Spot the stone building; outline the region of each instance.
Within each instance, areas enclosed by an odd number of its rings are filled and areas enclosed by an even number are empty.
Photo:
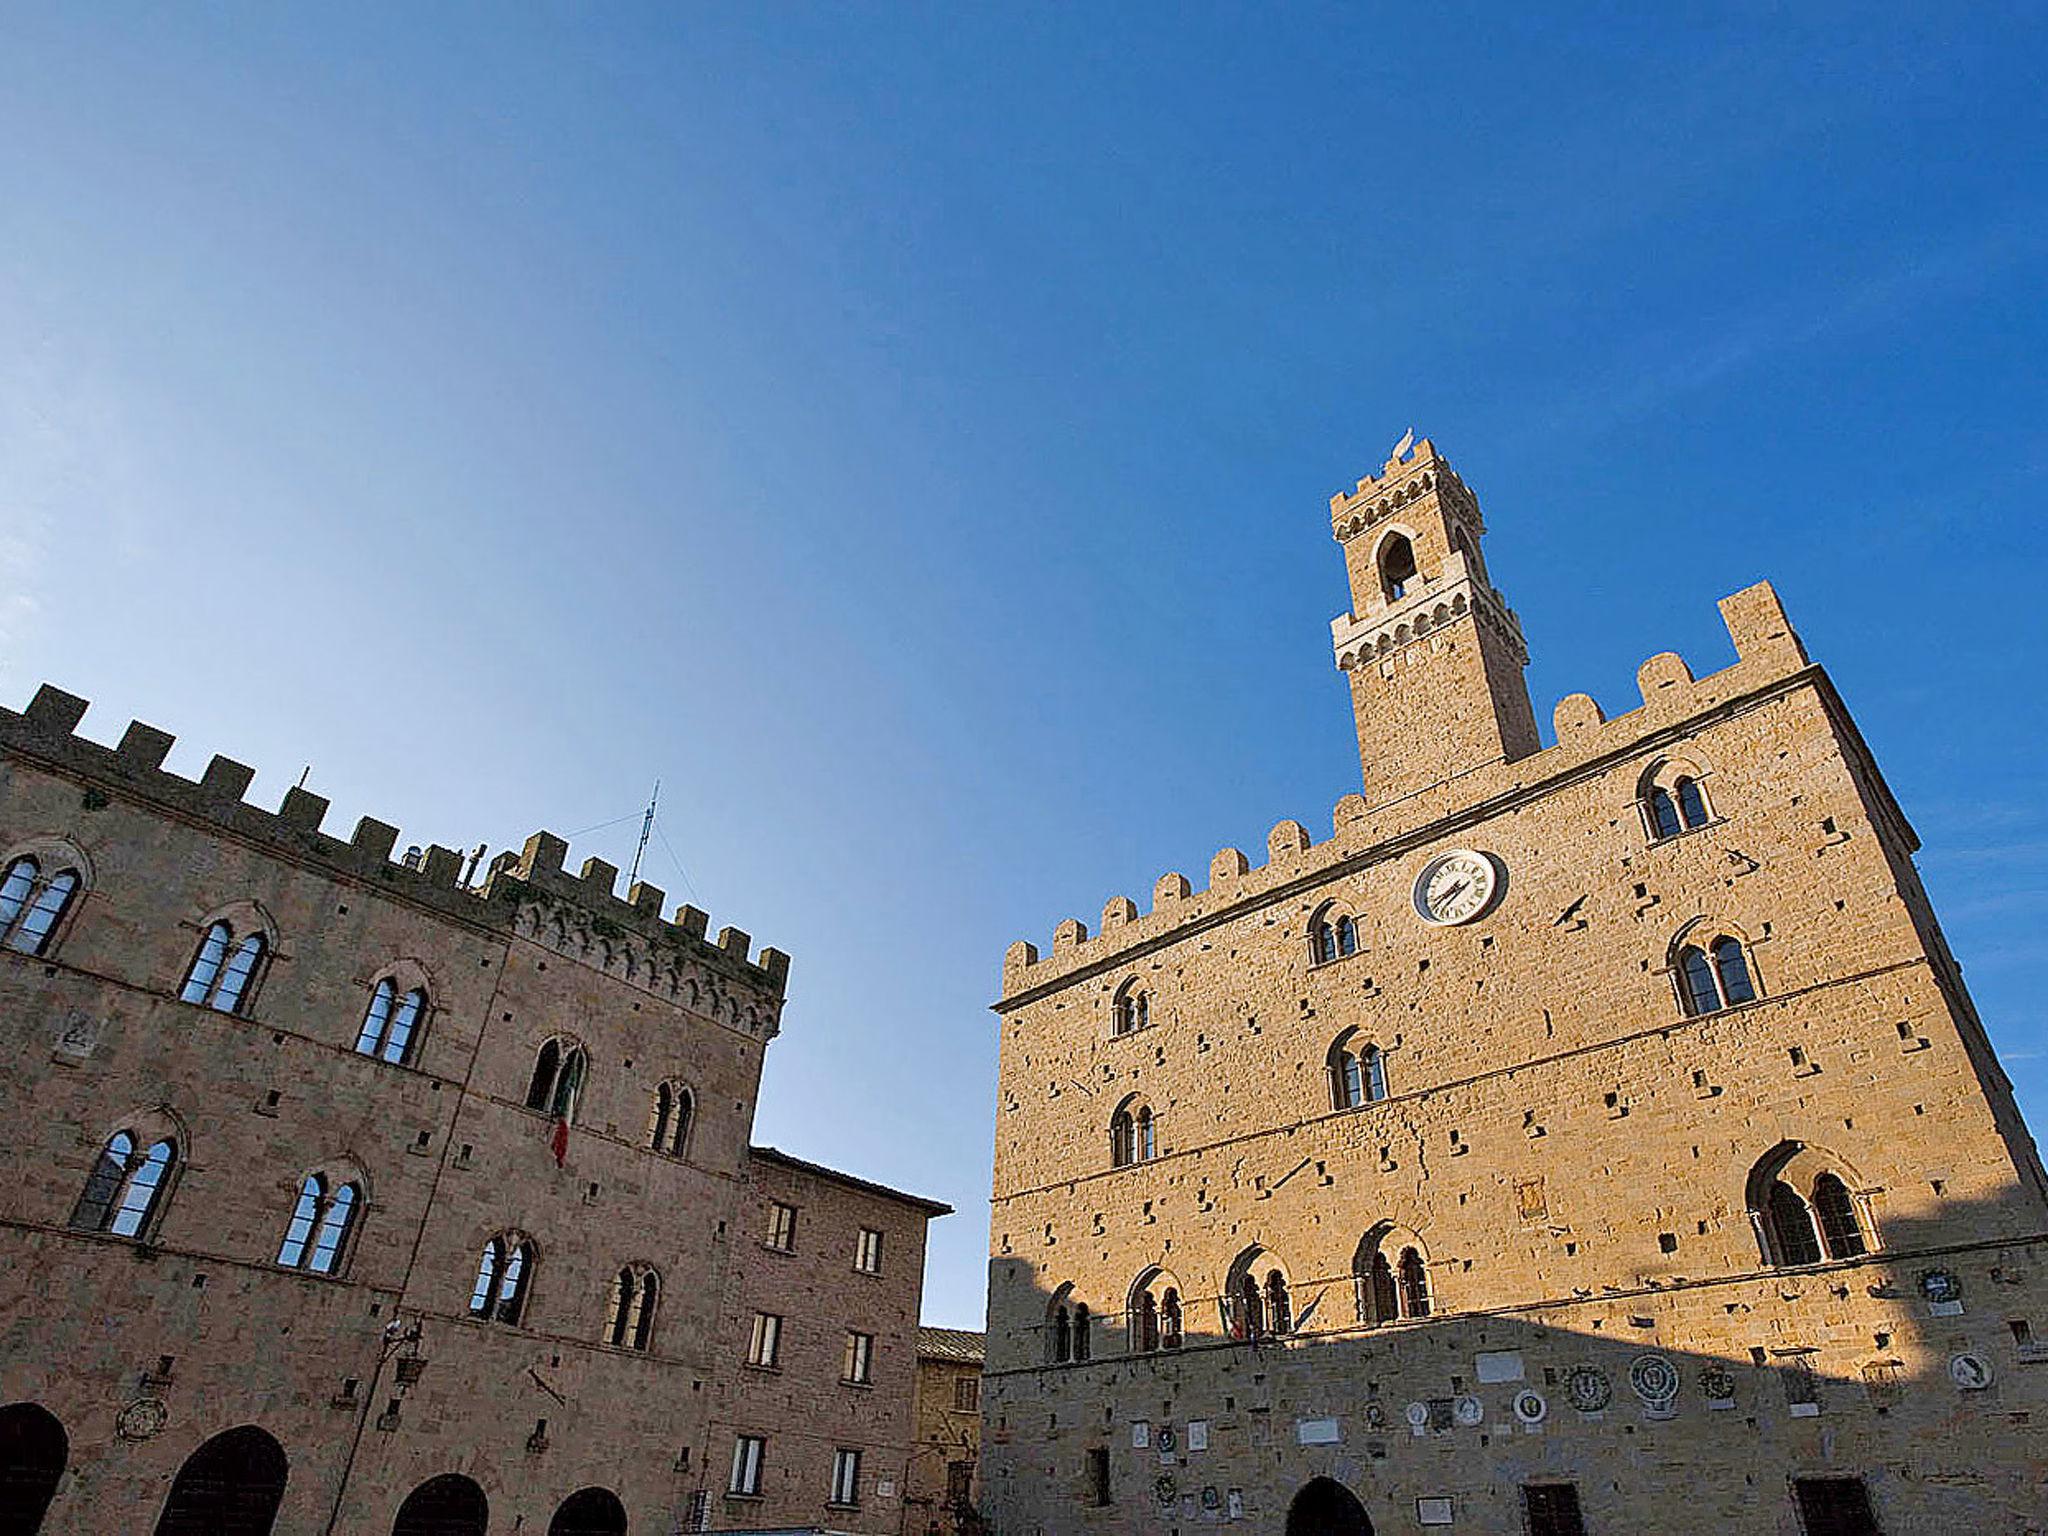
[[[749,1144],[764,1053],[778,1030],[789,960],[686,906],[664,919],[662,891],[637,883],[622,901],[602,860],[566,874],[563,841],[543,833],[476,873],[444,847],[392,859],[396,830],[366,817],[345,842],[320,831],[325,801],[294,788],[274,815],[243,802],[252,771],[217,757],[197,783],[163,771],[172,738],[138,722],[111,749],[77,735],[84,702],[44,687],[22,715],[0,710],[0,1113],[10,1127],[0,1164],[0,1531],[66,1533],[362,1533],[433,1536],[813,1527],[895,1533],[914,1428],[915,1337],[927,1221],[947,1208]],[[760,1315],[777,1318],[772,1351],[761,1354]]]
[[[1736,661],[1699,679],[1672,653],[1642,664],[1640,707],[1610,721],[1585,694],[1556,706],[1553,746],[1537,738],[1519,624],[1487,570],[1478,502],[1428,441],[1330,503],[1353,597],[1332,638],[1353,699],[1364,786],[1339,800],[1327,839],[1281,821],[1258,864],[1226,847],[1198,890],[1178,872],[1157,880],[1148,912],[1116,897],[1095,932],[1066,920],[1047,953],[1012,945],[1002,982],[982,1511],[1001,1536],[1185,1532],[1218,1524],[1296,1536],[1377,1531],[1867,1533],[2048,1531],[2048,1184],[1912,863],[1917,841],[1835,690],[1763,583],[1721,602]]]
[[[905,1536],[959,1536],[979,1529],[977,1469],[980,1440],[980,1389],[984,1358],[984,1337],[980,1332],[926,1326],[919,1329],[916,1407],[916,1439],[906,1491]]]

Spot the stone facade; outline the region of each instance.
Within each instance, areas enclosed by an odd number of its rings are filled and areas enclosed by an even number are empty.
[[[1258,864],[1224,848],[1199,892],[1178,872],[1157,881],[1149,913],[1112,899],[1097,931],[1062,922],[1048,954],[1013,944],[1003,965],[982,1511],[1001,1536],[1176,1532],[1235,1523],[1255,1531],[1911,1532],[2048,1530],[2048,1194],[2041,1165],[1911,863],[1917,843],[1828,677],[1809,659],[1768,584],[1721,602],[1737,661],[1701,679],[1670,653],[1643,663],[1640,707],[1612,721],[1584,694],[1559,703],[1547,750],[1531,725],[1520,627],[1486,574],[1476,499],[1428,441],[1330,504],[1354,593],[1332,633],[1356,711],[1366,793],[1340,799],[1327,841],[1283,820]]]
[[[0,710],[0,895],[0,1019],[10,1042],[0,1102],[11,1131],[0,1168],[0,1524],[60,1532],[411,1532],[747,1529],[824,1521],[832,1468],[818,1437],[863,1453],[856,1500],[828,1511],[843,1531],[895,1531],[895,1490],[912,1436],[914,1347],[926,1220],[946,1208],[749,1146],[763,1054],[778,1029],[789,960],[687,906],[665,920],[662,891],[641,883],[617,899],[615,869],[595,859],[567,875],[562,841],[542,833],[470,882],[456,852],[438,847],[393,861],[396,830],[366,818],[346,842],[320,832],[325,801],[294,788],[274,815],[243,803],[251,771],[219,757],[196,784],[161,769],[172,738],[137,723],[110,749],[76,735],[85,703],[45,687],[22,715]],[[764,1393],[745,1369],[743,1322],[763,1296],[789,1311],[791,1346],[778,1393]],[[768,1439],[764,1497],[726,1500],[737,1423]],[[797,1202],[816,1253],[763,1254],[761,1209],[772,1198]],[[874,1337],[872,1386],[844,1389],[827,1338],[853,1328]],[[885,1233],[879,1274],[852,1274],[858,1229]]]
[[[906,1496],[905,1536],[963,1536],[978,1530],[978,1466],[980,1439],[980,1389],[984,1358],[984,1335],[966,1330],[926,1327],[919,1329],[916,1440]]]

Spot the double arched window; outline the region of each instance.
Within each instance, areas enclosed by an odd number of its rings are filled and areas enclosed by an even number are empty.
[[[1150,1107],[1133,1097],[1124,1101],[1113,1114],[1111,1124],[1111,1142],[1112,1166],[1120,1168],[1152,1160],[1156,1155],[1156,1122]]]
[[[411,1061],[418,1027],[426,1011],[427,997],[424,988],[415,986],[401,993],[396,980],[387,976],[376,983],[354,1049],[358,1053],[395,1064],[402,1064]]]
[[[587,1071],[587,1058],[583,1046],[565,1037],[554,1037],[544,1042],[539,1051],[525,1100],[526,1107],[565,1123],[573,1123]]]
[[[1743,945],[1732,935],[1722,934],[1705,943],[1689,942],[1679,949],[1674,960],[1681,1006],[1687,1015],[1701,1015],[1752,1001],[1759,996]]]
[[[1707,825],[1712,817],[1702,784],[1703,772],[1697,765],[1678,759],[1662,759],[1652,765],[1639,782],[1639,803],[1648,836],[1653,842]]]
[[[268,950],[267,940],[262,930],[249,931],[238,938],[230,922],[218,919],[209,925],[185,977],[180,996],[182,1001],[230,1014],[241,1013],[248,1000],[257,972]]]
[[[1766,1264],[1789,1267],[1857,1257],[1870,1252],[1876,1243],[1865,1198],[1855,1193],[1838,1158],[1803,1144],[1788,1142],[1776,1148],[1753,1168],[1747,1190],[1750,1214]]]
[[[295,1208],[276,1258],[278,1266],[322,1275],[338,1272],[361,1205],[360,1185],[347,1181],[330,1182],[326,1175],[314,1172],[301,1183]]]
[[[1124,1035],[1149,1027],[1149,994],[1134,980],[1124,982],[1115,995],[1112,1005],[1113,1032],[1117,1035]]]
[[[611,1283],[605,1341],[614,1346],[645,1351],[649,1346],[660,1290],[659,1276],[652,1268],[642,1265],[629,1265],[620,1270]]]
[[[1134,1354],[1179,1349],[1183,1341],[1183,1309],[1178,1282],[1170,1273],[1156,1267],[1146,1270],[1132,1287],[1128,1311],[1129,1348]]]
[[[23,855],[12,860],[0,876],[0,944],[15,952],[37,956],[46,952],[57,927],[83,883],[77,868],[65,867],[47,875],[36,857]]]
[[[142,1239],[149,1237],[160,1210],[178,1159],[177,1139],[169,1135],[152,1138],[145,1133],[125,1128],[112,1134],[99,1156],[69,1220],[74,1229]]]
[[[1060,1286],[1048,1307],[1048,1356],[1052,1363],[1084,1362],[1090,1359],[1092,1346],[1090,1311],[1086,1304],[1070,1301],[1073,1287],[1071,1283]]]
[[[1241,1255],[1231,1268],[1224,1303],[1232,1336],[1243,1341],[1291,1333],[1294,1324],[1290,1284],[1284,1267],[1273,1254],[1262,1248],[1252,1248]]]
[[[1412,1232],[1384,1223],[1370,1231],[1360,1245],[1353,1262],[1355,1302],[1360,1323],[1379,1324],[1427,1316],[1433,1310],[1426,1255],[1420,1241]]]
[[[1384,1053],[1374,1044],[1359,1039],[1356,1029],[1344,1031],[1332,1045],[1327,1059],[1333,1107],[1341,1111],[1386,1099],[1389,1093]]]
[[[532,1241],[513,1231],[494,1236],[484,1245],[468,1309],[469,1315],[476,1320],[519,1324],[529,1296],[534,1259]]]
[[[694,1100],[689,1089],[678,1083],[664,1082],[657,1089],[650,1124],[650,1145],[654,1151],[679,1158],[685,1154],[693,1114]]]
[[[1322,964],[1353,955],[1358,951],[1358,935],[1356,922],[1350,915],[1337,911],[1333,903],[1327,903],[1312,917],[1309,929],[1311,964]]]

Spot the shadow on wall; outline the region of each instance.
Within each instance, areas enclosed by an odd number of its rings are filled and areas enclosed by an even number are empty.
[[[1795,1147],[1776,1177],[1752,1182],[1759,1267],[1712,1277],[1675,1271],[1628,1286],[1592,1284],[1511,1308],[1459,1309],[1480,1287],[1461,1259],[1428,1249],[1427,1235],[1365,1220],[1352,1273],[1291,1274],[1280,1242],[1197,1264],[1182,1248],[1136,1273],[1123,1297],[1037,1284],[1023,1259],[992,1260],[984,1436],[983,1513],[996,1536],[1046,1531],[1153,1531],[1243,1519],[1251,1530],[1306,1536],[1446,1524],[1469,1530],[1672,1530],[1673,1498],[1699,1513],[1699,1530],[1903,1532],[1968,1520],[1987,1530],[2039,1530],[2048,1495],[2048,1249],[2038,1203],[2016,1186],[2008,1200],[1871,1226],[1867,1205],[1842,1201]],[[1551,1274],[1598,1262],[1556,1234]]]

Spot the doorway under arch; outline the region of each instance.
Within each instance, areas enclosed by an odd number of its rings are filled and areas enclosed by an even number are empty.
[[[609,1488],[589,1487],[572,1494],[557,1510],[548,1529],[548,1536],[624,1536],[627,1531],[627,1515],[618,1497]]]
[[[68,1438],[59,1420],[41,1405],[23,1402],[0,1407],[0,1536],[33,1536],[39,1529],[68,1462]]]
[[[1344,1485],[1326,1477],[1316,1477],[1303,1486],[1290,1505],[1286,1526],[1286,1536],[1373,1536],[1373,1527],[1362,1504]]]
[[[288,1477],[288,1461],[279,1443],[260,1427],[245,1425],[217,1434],[194,1451],[181,1467],[156,1526],[156,1536],[271,1536]]]
[[[418,1485],[402,1503],[392,1529],[392,1536],[486,1536],[488,1525],[488,1501],[481,1487],[467,1476],[450,1473],[436,1476]]]

